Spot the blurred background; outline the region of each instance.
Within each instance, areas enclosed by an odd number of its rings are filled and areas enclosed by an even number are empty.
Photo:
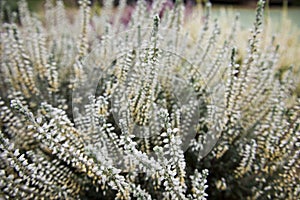
[[[256,6],[257,0],[210,0],[213,6],[213,15],[218,16],[220,10],[227,9],[235,11],[240,13],[241,23],[246,27],[251,25],[253,21],[255,13],[254,10]],[[290,20],[295,28],[300,28],[300,0],[266,0],[268,7],[268,13],[273,20],[274,21],[281,21],[282,16],[284,10],[286,15]],[[17,12],[17,6],[19,0],[0,0],[0,11],[11,12]],[[27,0],[28,4],[30,10],[38,14],[44,12],[44,6],[45,0]],[[184,2],[188,7],[197,12],[200,4],[203,5],[209,0],[184,0]],[[63,0],[64,4],[69,10],[76,9],[78,6],[78,0]],[[93,7],[99,9],[103,4],[103,0],[91,0]],[[126,0],[129,7],[134,6],[137,0]],[[118,6],[119,0],[114,0],[115,6]],[[175,0],[169,0],[169,3],[175,2]],[[153,0],[146,0],[151,4]],[[57,0],[51,0],[54,2]],[[3,2],[6,2],[4,6]]]
[[[222,5],[229,6],[227,5],[237,6],[250,7],[248,8],[255,7],[257,0],[211,0],[209,1],[215,5]],[[275,6],[277,7],[286,4],[289,6],[296,7],[300,6],[300,0],[266,0],[267,3],[271,6]],[[40,8],[44,4],[45,0],[27,0],[28,3],[31,10],[35,10]],[[184,0],[185,4],[192,6],[194,6],[201,3],[203,4],[208,0]],[[63,0],[63,1],[67,7],[77,7],[78,5],[77,0]],[[18,0],[6,0],[6,5],[7,3],[13,11],[17,9],[17,4]],[[95,4],[101,6],[104,0],[91,0],[92,4],[95,5]],[[130,5],[134,5],[136,1],[137,0],[127,0],[127,4]],[[114,0],[115,6],[117,6],[119,1],[120,0]],[[146,0],[150,3],[154,0]],[[175,0],[174,0],[170,0],[168,1],[175,2]],[[4,2],[5,0],[0,0],[0,2]]]

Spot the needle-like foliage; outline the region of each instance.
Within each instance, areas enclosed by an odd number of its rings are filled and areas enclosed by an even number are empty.
[[[294,95],[295,87],[293,68],[280,68],[280,48],[276,43],[277,39],[264,33],[264,0],[258,1],[253,27],[247,42],[247,49],[240,49],[236,39],[240,29],[238,16],[232,19],[232,26],[224,30],[218,19],[212,19],[210,2],[204,5],[201,21],[198,25],[196,36],[186,28],[189,18],[188,9],[181,0],[176,0],[174,4],[167,0],[150,2],[139,0],[134,7],[126,6],[126,0],[120,0],[117,8],[112,0],[104,1],[99,14],[95,11],[89,0],[79,0],[79,11],[72,11],[75,15],[70,17],[62,1],[45,0],[45,13],[40,17],[29,11],[25,0],[20,0],[18,13],[7,17],[3,13],[8,13],[1,1],[0,57],[0,199],[200,199],[300,199],[299,159],[300,117],[300,99]]]

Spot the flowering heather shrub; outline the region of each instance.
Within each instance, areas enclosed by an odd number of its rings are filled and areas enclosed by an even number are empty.
[[[168,1],[155,1],[150,5],[142,0],[138,1],[129,18],[125,19],[126,0],[121,0],[118,8],[113,8],[113,1],[105,1],[99,15],[92,13],[89,0],[79,1],[80,11],[71,21],[68,17],[62,1],[46,1],[43,21],[28,10],[26,0],[20,0],[18,15],[12,14],[5,23],[2,16],[0,32],[1,81],[0,118],[0,199],[200,199],[300,199],[299,173],[300,99],[292,95],[296,86],[291,68],[285,71],[278,71],[280,61],[279,48],[275,38],[266,43],[262,36],[264,0],[258,2],[254,23],[245,56],[240,57],[235,38],[239,27],[237,16],[230,30],[224,31],[217,20],[211,19],[211,5],[207,3],[196,39],[184,28],[185,8],[180,0],[170,6]]]

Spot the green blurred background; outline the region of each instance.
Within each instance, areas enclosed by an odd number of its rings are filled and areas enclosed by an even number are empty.
[[[258,1],[254,0],[212,0],[210,1],[214,4],[228,5],[249,6],[253,6]],[[288,3],[290,7],[291,6],[300,6],[300,0],[266,0],[269,1],[270,5],[279,6],[283,5],[284,1]],[[27,0],[30,9],[33,10],[38,10],[42,7],[45,0]],[[2,2],[6,1],[6,2],[12,10],[16,10],[17,8],[17,4],[18,0],[0,0],[0,2]],[[64,4],[68,7],[76,7],[77,5],[77,0],[63,0]],[[204,2],[207,0],[184,0],[184,2],[190,5],[195,5],[198,3]],[[97,3],[95,4],[101,5],[103,0],[91,0],[93,4]],[[136,0],[127,0],[128,5],[129,4],[133,4]],[[117,5],[119,0],[115,0],[115,5]],[[147,0],[150,2],[153,0]]]
[[[254,14],[253,10],[255,7],[257,0],[210,0],[213,4],[213,9],[217,11],[213,14],[218,14],[219,8],[227,7],[232,8],[238,12],[239,12],[241,16],[241,20],[246,27],[248,23],[253,21]],[[282,13],[282,5],[288,5],[288,11],[287,15],[288,17],[296,27],[300,28],[300,0],[266,0],[270,5],[270,17],[276,21],[280,20]],[[45,0],[27,0],[30,10],[39,13],[43,12]],[[0,5],[5,8],[5,12],[10,12],[17,11],[17,5],[19,0],[0,0]],[[66,7],[71,9],[79,6],[78,5],[77,0],[63,0]],[[203,3],[208,0],[185,0],[185,3],[191,6],[195,5],[198,3]],[[92,0],[93,6],[101,6],[103,0]],[[127,0],[127,3],[132,5],[137,0]],[[115,5],[118,5],[118,0],[115,0]],[[147,0],[150,2],[153,0]],[[4,6],[3,2],[6,2]],[[56,0],[51,0],[54,2]],[[0,10],[3,11],[3,8]]]
[[[254,14],[253,10],[255,7],[257,0],[210,0],[213,5],[213,9],[217,11],[213,13],[217,15],[219,10],[224,7],[233,9],[240,13],[242,23],[247,27],[248,23],[253,21]],[[282,7],[284,4],[288,5],[288,10],[287,15],[288,17],[296,27],[300,28],[300,0],[266,0],[270,6],[270,10],[269,14],[274,21],[280,20],[282,15]],[[0,5],[2,8],[0,11],[10,12],[17,11],[18,0],[0,0]],[[39,13],[43,12],[45,0],[27,0],[29,8],[32,11]],[[78,0],[63,0],[65,6],[70,9],[78,7]],[[197,5],[197,3],[203,3],[208,0],[183,0],[187,5],[192,6]],[[91,0],[93,6],[101,6],[104,0]],[[127,0],[128,4],[132,5],[137,0]],[[115,5],[118,5],[119,0],[115,0]],[[146,0],[150,2],[154,0],[152,0]],[[54,2],[57,0],[51,0]]]

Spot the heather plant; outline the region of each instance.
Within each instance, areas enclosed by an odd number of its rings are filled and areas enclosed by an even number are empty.
[[[178,0],[173,4],[166,0],[149,3],[139,0],[128,17],[126,0],[120,0],[119,6],[115,8],[112,0],[104,1],[100,11],[92,8],[88,0],[79,1],[80,8],[72,18],[68,17],[68,11],[61,0],[45,0],[44,17],[40,18],[29,11],[25,0],[20,0],[18,14],[13,13],[8,18],[1,15],[0,42],[1,71],[0,120],[0,198],[9,199],[204,199],[298,199],[300,195],[299,180],[299,139],[300,99],[294,93],[297,80],[291,65],[282,70],[281,50],[276,38],[268,35],[264,26],[264,1],[258,1],[253,27],[246,42],[248,47],[241,47],[237,39],[240,33],[239,16],[232,18],[230,29],[211,15],[211,5],[208,1],[203,8],[196,33],[187,28],[187,10],[182,1]],[[290,63],[296,66],[300,63]]]

